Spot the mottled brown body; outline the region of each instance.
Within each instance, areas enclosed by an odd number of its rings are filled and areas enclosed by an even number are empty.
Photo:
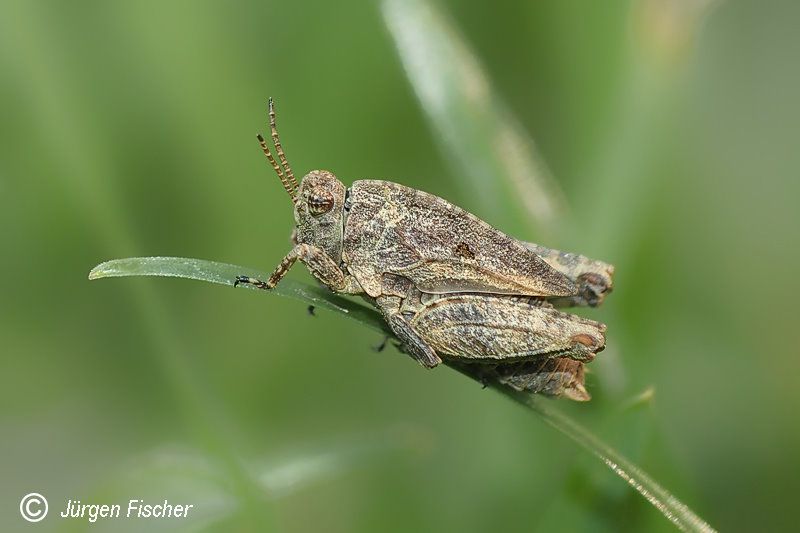
[[[545,262],[534,252],[475,216],[437,196],[387,181],[362,180],[354,182],[350,189],[349,209],[345,206],[344,246],[342,260],[369,296],[376,297],[386,294],[382,285],[382,275],[388,273],[406,277],[422,292],[436,294],[466,293],[519,294],[534,296],[569,296],[576,293],[576,287],[571,280]]]
[[[590,361],[605,345],[605,325],[559,311],[555,307],[599,305],[612,287],[612,265],[511,238],[473,215],[439,197],[388,181],[360,180],[347,189],[332,173],[320,170],[308,173],[298,185],[286,164],[283,174],[262,139],[258,138],[294,204],[296,227],[293,237],[295,246],[266,282],[242,277],[236,283],[249,283],[267,289],[275,286],[297,259],[303,261],[316,278],[334,292],[361,295],[378,308],[406,351],[427,368],[437,366],[445,357],[455,364],[479,363],[485,366],[485,374],[516,389],[588,400],[583,384],[583,362]],[[286,162],[274,126],[274,113],[270,107],[272,132],[281,162]]]

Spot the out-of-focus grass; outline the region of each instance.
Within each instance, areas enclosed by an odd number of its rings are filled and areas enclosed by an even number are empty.
[[[190,511],[193,530],[219,529],[227,530],[239,523],[235,518],[241,511],[241,499],[227,471],[205,453],[174,446],[165,445],[132,458],[110,472],[99,482],[95,499],[114,497],[124,501],[131,493],[145,501],[158,501],[165,490],[176,496],[171,503],[191,504],[195,507]],[[409,427],[395,426],[384,429],[344,435],[312,444],[294,445],[291,450],[277,451],[273,455],[245,461],[242,465],[250,474],[262,494],[259,504],[267,506],[274,502],[368,467],[378,467],[385,460],[403,461],[429,452],[431,436]],[[181,530],[180,525],[171,520],[157,520],[147,529],[152,532]],[[135,520],[127,520],[113,529],[123,531],[141,531]],[[254,531],[265,530],[268,526],[262,523],[254,527]]]
[[[44,5],[18,11],[23,18],[0,29],[9,46],[23,44],[30,54],[26,63],[17,65],[20,75],[25,76],[35,92],[37,120],[46,125],[48,137],[66,140],[51,145],[50,155],[58,159],[62,177],[70,180],[68,190],[77,206],[109,251],[135,248],[135,240],[124,215],[121,195],[112,189],[104,178],[113,173],[113,166],[108,161],[108,140],[99,135],[92,123],[80,118],[89,114],[91,96],[60,85],[57,80],[69,78],[64,66],[52,52],[58,45],[50,35],[35,37],[25,27],[36,23],[23,17],[43,16]],[[218,404],[210,402],[192,368],[187,351],[172,332],[170,316],[165,310],[159,295],[149,288],[142,288],[130,292],[141,328],[162,367],[163,374],[171,383],[183,404],[185,416],[212,459],[224,466],[239,499],[244,523],[253,527],[272,523],[271,508],[262,503],[260,490],[251,475],[241,467],[233,452],[226,432],[219,429],[225,425],[225,415],[218,411]],[[57,99],[62,95],[51,90],[58,86],[62,91],[71,92],[75,106],[60,106]]]
[[[387,0],[382,3],[384,20],[394,39],[408,77],[435,133],[434,137],[446,157],[454,163],[457,186],[479,198],[478,204],[501,227],[538,227],[539,231],[552,230],[564,209],[564,199],[532,141],[512,117],[502,99],[498,97],[481,65],[457,31],[433,5],[419,0]]]
[[[624,59],[618,93],[614,98],[612,119],[601,128],[608,133],[591,154],[582,154],[581,187],[577,188],[573,203],[573,220],[565,226],[567,238],[577,240],[575,233],[580,231],[582,239],[590,241],[597,250],[623,261],[631,248],[625,244],[638,238],[636,221],[647,217],[647,210],[663,185],[657,177],[642,178],[651,173],[649,166],[662,146],[669,144],[668,133],[678,116],[675,111],[685,96],[686,75],[693,56],[699,32],[717,0],[643,0],[634,4],[629,22],[632,40]]]

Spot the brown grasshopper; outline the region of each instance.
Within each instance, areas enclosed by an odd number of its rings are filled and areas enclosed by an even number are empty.
[[[298,259],[305,264],[316,279],[335,292],[362,296],[378,308],[405,350],[426,368],[436,367],[445,357],[452,361],[494,365],[496,377],[510,381],[533,378],[539,374],[527,367],[496,366],[536,360],[539,367],[549,359],[591,361],[605,346],[605,325],[557,310],[555,307],[599,305],[612,287],[613,266],[575,254],[566,253],[511,238],[477,217],[439,197],[389,181],[357,180],[348,188],[331,173],[323,170],[310,171],[299,185],[287,161],[277,132],[274,106],[270,98],[269,111],[271,135],[278,158],[277,162],[262,135],[258,135],[259,144],[293,202],[296,227],[292,238],[294,246],[266,281],[240,275],[234,284],[249,284],[266,290],[275,286]],[[582,364],[570,371],[574,377],[579,371],[582,384]],[[516,388],[541,388],[526,381]]]

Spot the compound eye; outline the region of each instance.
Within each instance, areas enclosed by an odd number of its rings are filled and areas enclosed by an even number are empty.
[[[308,204],[309,210],[314,217],[329,212],[333,207],[334,203],[334,199],[331,193],[327,192],[323,192],[319,193],[315,192],[310,195],[308,199]]]

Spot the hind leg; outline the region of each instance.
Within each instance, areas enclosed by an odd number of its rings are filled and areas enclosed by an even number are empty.
[[[591,361],[605,346],[605,325],[556,310],[546,303],[525,298],[483,295],[455,295],[441,297],[430,302],[409,320],[410,327],[438,354],[460,360],[488,364],[530,360],[542,357],[567,357],[579,361]]]

